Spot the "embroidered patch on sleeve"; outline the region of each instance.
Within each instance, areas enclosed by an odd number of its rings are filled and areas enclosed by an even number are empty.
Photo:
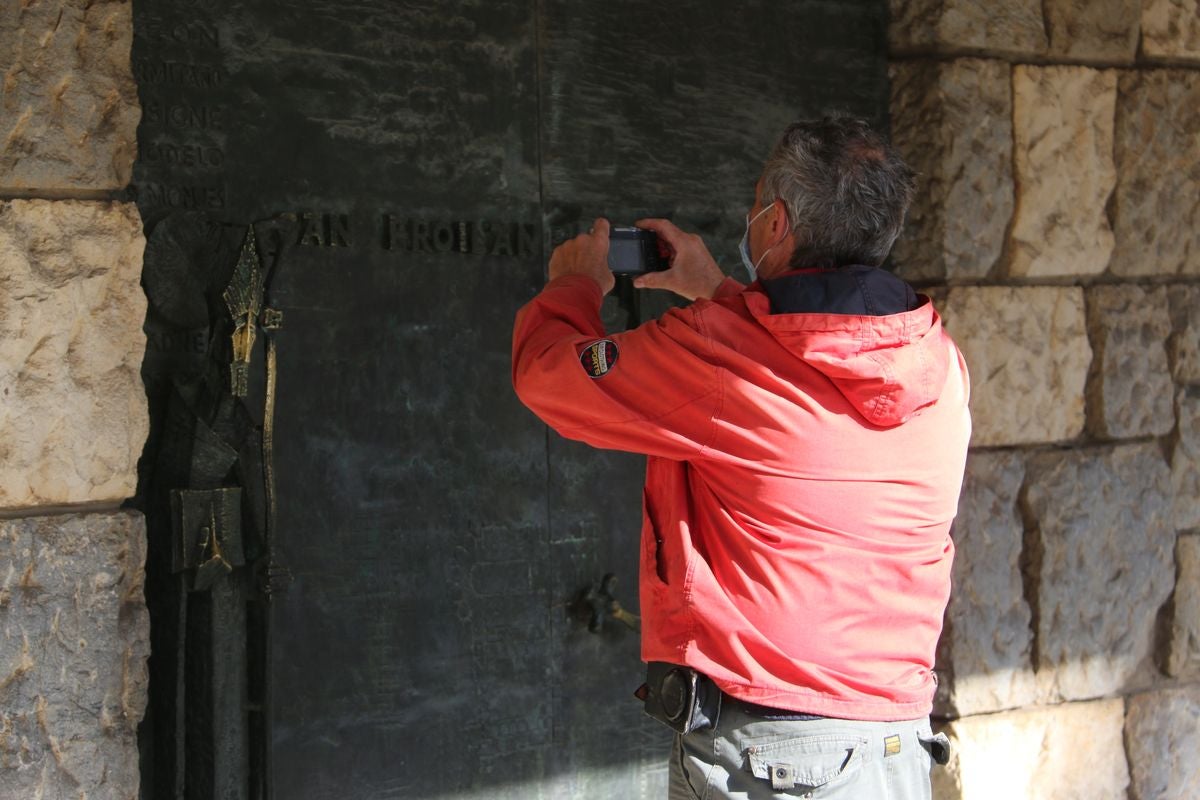
[[[612,340],[604,339],[595,342],[587,346],[580,355],[580,361],[584,369],[591,378],[599,378],[608,373],[614,366],[618,358],[618,348]]]

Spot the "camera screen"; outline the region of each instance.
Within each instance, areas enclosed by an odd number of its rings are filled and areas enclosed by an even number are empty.
[[[610,269],[615,272],[640,272],[645,270],[641,258],[642,250],[642,243],[635,239],[610,239],[608,260]]]

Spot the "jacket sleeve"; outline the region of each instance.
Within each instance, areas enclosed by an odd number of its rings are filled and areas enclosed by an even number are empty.
[[[734,279],[727,276],[717,288],[714,292],[712,299],[717,299],[734,295],[740,293],[745,290],[746,286]]]
[[[594,281],[582,276],[564,276],[553,281],[518,313],[514,327],[512,369],[514,387],[521,401],[559,434],[601,448],[621,450],[681,460],[701,454],[712,437],[721,399],[720,371],[713,362],[711,344],[703,333],[701,316],[696,306],[672,311],[631,331],[607,335],[599,316],[602,294]],[[585,360],[593,345],[606,340],[612,343],[602,374]]]

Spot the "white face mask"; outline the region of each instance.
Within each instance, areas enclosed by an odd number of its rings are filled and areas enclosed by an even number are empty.
[[[775,245],[770,246],[762,253],[757,261],[752,261],[748,241],[750,225],[770,209],[774,204],[765,207],[753,218],[749,218],[749,213],[746,214],[746,225],[744,234],[739,245],[739,250],[743,264],[747,271],[751,282],[757,281],[757,267]]]

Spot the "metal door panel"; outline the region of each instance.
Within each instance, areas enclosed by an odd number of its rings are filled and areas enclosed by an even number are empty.
[[[643,458],[595,451],[550,434],[513,396],[508,378],[513,313],[540,288],[548,248],[605,214],[621,222],[662,214],[708,236],[723,264],[732,269],[755,174],[774,136],[792,118],[839,107],[882,121],[887,110],[883,3],[574,3],[561,0],[286,2],[279,0],[156,0],[135,5],[134,69],[144,109],[134,186],[151,241],[146,262],[152,346],[144,369],[154,422],[138,496],[151,528],[155,699],[145,730],[146,797],[261,797],[289,799],[658,797],[664,792],[667,736],[643,716],[630,694],[640,680],[637,634],[613,623],[593,634],[571,606],[580,590],[612,571],[619,600],[636,611],[636,560]],[[205,595],[155,559],[172,535],[168,493],[198,486],[180,460],[194,429],[179,433],[180,407],[212,424],[195,429],[238,453],[236,466],[215,484],[242,487],[247,563]],[[180,384],[227,369],[229,322],[219,299],[253,222],[266,278],[264,305],[282,313],[282,328],[259,333],[246,398],[178,398]],[[263,595],[267,507],[261,460],[267,338],[278,352],[273,441],[275,594]],[[602,313],[612,329],[661,313],[673,300],[651,292],[632,310],[610,297]]]

